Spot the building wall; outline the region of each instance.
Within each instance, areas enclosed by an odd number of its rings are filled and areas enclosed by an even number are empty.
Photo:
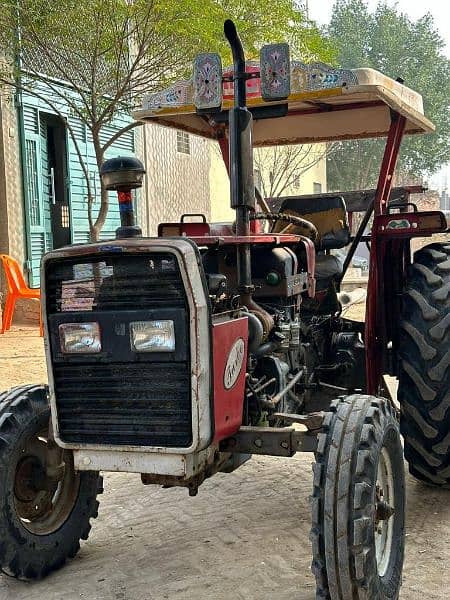
[[[446,213],[446,214],[450,213],[450,194],[448,190],[445,189],[440,192],[439,197],[440,195],[440,209]]]
[[[53,112],[43,99],[23,94],[18,109],[12,93],[6,93],[4,89],[0,97],[0,251],[12,255],[22,267],[30,285],[34,287],[39,286],[39,267],[41,255],[53,247],[48,196],[49,178],[46,167],[47,155],[44,130],[45,116]],[[89,229],[87,211],[87,193],[86,184],[72,140],[67,132],[68,193],[70,212],[70,241],[77,243],[89,241]],[[59,109],[66,117],[76,133],[78,144],[92,174],[91,182],[99,195],[100,187],[92,142],[84,125],[70,114],[69,108],[60,104]],[[101,234],[101,239],[112,239],[120,222],[117,200],[112,193],[107,220]],[[134,132],[127,132],[107,151],[107,157],[134,153]],[[120,128],[130,122],[131,117],[125,115],[103,132],[107,138]],[[39,197],[40,223],[33,222],[31,205]],[[38,172],[36,181],[30,175],[30,157],[31,147],[37,158],[33,163]],[[26,168],[22,169],[21,143],[24,149]],[[23,139],[18,115],[23,115]],[[98,201],[94,207],[94,216],[100,205]],[[42,83],[40,93],[45,95],[46,91]],[[24,199],[23,189],[27,193]]]
[[[76,153],[73,141],[69,135],[68,139],[70,184],[69,189],[72,223],[72,242],[77,243],[84,243],[89,241],[89,230],[86,180]],[[79,146],[89,170],[92,175],[91,181],[98,200],[94,203],[93,214],[95,219],[100,208],[100,182],[93,144],[90,134],[85,125],[78,119],[70,117],[70,122],[76,133]],[[107,218],[100,234],[100,239],[111,239],[115,238],[115,232],[120,223],[120,218],[116,192],[111,192],[109,196],[109,206]],[[113,145],[108,148],[105,159],[122,155],[131,155],[135,154],[134,131],[129,131],[118,139]],[[131,118],[127,116],[117,117],[112,125],[104,127],[100,142],[105,143],[118,130],[130,122]]]
[[[19,264],[23,264],[25,257],[25,241],[24,220],[23,199],[21,177],[20,147],[18,131],[16,110],[13,94],[4,90],[0,95],[0,252],[9,254],[18,260]]]
[[[312,149],[315,154],[320,159],[300,177],[300,194],[324,193],[327,192],[327,185],[326,162],[325,154],[326,150],[326,144],[315,144]],[[315,192],[315,184],[319,184],[321,188],[320,191]]]
[[[210,151],[209,188],[211,207],[211,222],[230,222],[235,220],[235,212],[230,206],[230,186],[229,177],[217,142],[209,141],[208,143]]]
[[[178,222],[184,213],[202,213],[209,220],[211,215],[208,182],[211,159],[207,140],[197,136],[186,134],[180,137],[176,130],[153,124],[145,124],[140,129],[137,154],[143,160],[146,171],[140,203],[138,210],[144,235],[157,235],[157,225],[162,222]]]

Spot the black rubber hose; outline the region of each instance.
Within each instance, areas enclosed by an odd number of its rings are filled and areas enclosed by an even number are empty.
[[[242,314],[248,317],[249,333],[248,348],[250,353],[255,353],[261,345],[263,340],[264,332],[262,323],[258,317],[254,313],[246,312]]]

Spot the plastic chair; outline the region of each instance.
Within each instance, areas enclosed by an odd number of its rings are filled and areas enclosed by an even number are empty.
[[[40,290],[36,288],[29,288],[26,283],[22,272],[17,261],[8,255],[0,254],[0,258],[5,272],[7,287],[7,292],[0,334],[10,329],[17,300],[21,298],[27,299],[32,298],[40,300]],[[40,308],[39,315],[40,336],[43,336],[43,330],[42,317]]]

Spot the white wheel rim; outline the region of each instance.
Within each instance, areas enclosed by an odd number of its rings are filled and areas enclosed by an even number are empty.
[[[391,462],[388,452],[386,448],[382,448],[378,466],[375,499],[375,543],[377,567],[379,576],[382,577],[386,574],[390,561],[392,549],[394,522],[394,513],[386,518],[381,518],[378,514],[380,503],[384,503],[390,507],[390,509],[395,509],[395,502],[394,481]]]

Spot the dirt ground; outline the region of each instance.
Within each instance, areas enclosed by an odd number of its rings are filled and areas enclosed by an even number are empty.
[[[82,544],[80,553],[62,569],[42,582],[24,584],[0,575],[0,600],[7,600],[235,600],[314,600],[314,579],[310,572],[309,511],[309,496],[311,492],[311,456],[299,455],[292,459],[254,458],[230,476],[220,474],[205,482],[196,498],[189,498],[185,490],[144,487],[136,475],[105,474],[105,494],[101,498],[100,512],[88,541]],[[408,477],[407,542],[402,600],[448,600],[450,596],[450,491],[431,490]],[[0,336],[0,390],[22,383],[46,381],[42,339],[37,336],[37,328],[14,326],[10,333]],[[352,310],[355,316],[361,316],[362,306],[356,305]]]

